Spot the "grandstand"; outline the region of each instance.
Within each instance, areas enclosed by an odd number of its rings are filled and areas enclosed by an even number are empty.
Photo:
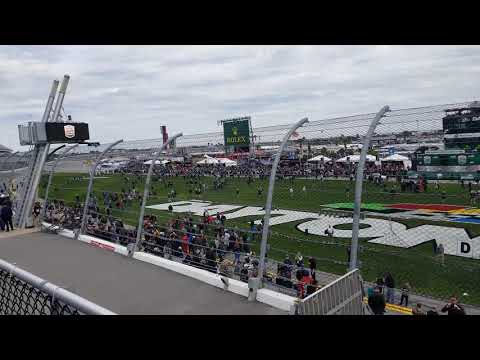
[[[12,150],[0,144],[0,154],[9,153],[13,152],[12,151]]]

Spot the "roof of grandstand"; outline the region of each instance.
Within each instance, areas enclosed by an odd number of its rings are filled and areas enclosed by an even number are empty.
[[[0,144],[0,153],[3,152],[12,152],[12,150]]]

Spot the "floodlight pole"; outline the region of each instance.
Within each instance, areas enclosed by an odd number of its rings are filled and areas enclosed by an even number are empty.
[[[277,168],[283,151],[291,135],[300,127],[308,122],[308,118],[304,118],[296,123],[288,132],[284,137],[274,160],[271,171],[265,209],[264,222],[262,234],[260,254],[259,265],[259,283],[255,284],[256,288],[253,289],[252,294],[248,299],[253,301],[256,297],[256,289],[262,285],[264,269],[265,269],[265,261],[268,237],[269,229],[269,222],[271,215],[271,208]]]
[[[78,240],[79,234],[84,234],[85,230],[87,213],[89,201],[91,193],[93,186],[93,180],[98,166],[101,160],[107,152],[115,146],[123,141],[123,138],[109,145],[97,158],[95,162],[92,166],[90,172],[89,182],[85,201],[82,218],[80,229],[75,233],[75,240]]]
[[[372,121],[365,137],[357,169],[355,188],[355,197],[353,217],[352,236],[350,255],[350,259],[349,270],[351,271],[357,268],[358,248],[359,226],[361,207],[361,201],[363,182],[364,167],[365,165],[367,155],[373,134],[381,118],[390,110],[388,106],[384,106],[376,115]]]
[[[159,150],[157,151],[157,155],[153,158],[148,170],[144,190],[144,194],[142,200],[139,217],[137,229],[136,240],[135,245],[133,251],[129,251],[128,256],[132,257],[135,251],[138,251],[142,240],[141,237],[143,225],[143,221],[145,210],[146,205],[149,194],[150,186],[151,179],[155,162],[159,159],[163,152],[170,144],[175,143],[176,139],[184,135],[180,133],[169,138],[167,142],[163,143]]]

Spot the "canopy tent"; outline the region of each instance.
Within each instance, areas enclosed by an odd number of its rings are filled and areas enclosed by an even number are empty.
[[[220,163],[219,160],[210,157],[206,155],[205,158],[205,159],[199,161],[195,164],[202,165],[218,164]]]
[[[403,162],[404,167],[407,168],[411,167],[412,163],[410,159],[408,157],[398,154],[394,154],[379,160],[382,162]]]
[[[387,157],[381,159],[382,163],[384,161],[408,161],[409,159],[408,157],[398,154],[394,154]]]
[[[319,155],[307,160],[309,162],[315,162],[319,161],[328,162],[332,161],[332,159],[322,155]]]
[[[338,162],[343,163],[350,162],[355,163],[359,162],[360,158],[360,155],[350,155],[337,160],[335,161]],[[367,154],[366,159],[367,162],[374,162],[376,161],[376,157],[372,155]]]
[[[233,160],[226,158],[218,158],[219,163],[224,164],[228,167],[229,166],[237,166],[237,162]]]
[[[160,164],[164,165],[170,162],[169,160],[155,160],[155,165],[160,165]],[[149,160],[142,163],[145,165],[151,165],[153,160]]]

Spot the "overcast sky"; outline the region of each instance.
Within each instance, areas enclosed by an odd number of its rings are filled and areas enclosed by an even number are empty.
[[[52,81],[68,73],[71,77],[64,104],[66,113],[71,114],[74,120],[88,122],[92,139],[107,142],[121,138],[128,140],[155,138],[160,137],[160,125],[165,124],[170,134],[181,131],[187,134],[221,130],[217,125],[217,120],[240,116],[251,115],[253,127],[290,123],[306,116],[313,120],[329,117],[375,112],[387,103],[392,109],[419,106],[480,100],[480,46],[0,46],[0,144],[16,149],[23,149],[18,145],[17,124],[41,119]]]

